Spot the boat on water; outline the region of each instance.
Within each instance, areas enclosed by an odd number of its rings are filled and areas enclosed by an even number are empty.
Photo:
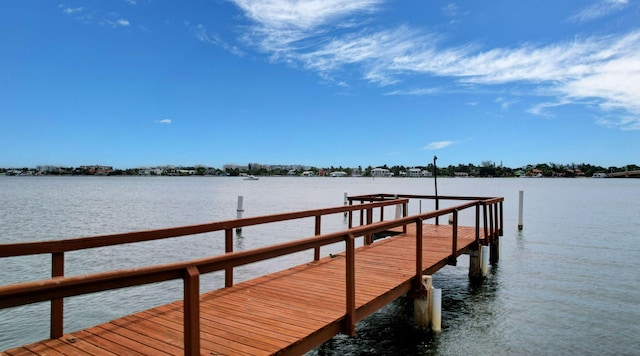
[[[245,177],[244,180],[259,180],[259,178],[254,176],[255,175],[249,175]]]

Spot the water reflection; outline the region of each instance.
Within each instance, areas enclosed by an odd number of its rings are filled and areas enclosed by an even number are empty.
[[[491,267],[489,276],[480,282],[468,278],[468,258],[463,256],[456,267],[449,266],[433,275],[433,286],[442,289],[442,333],[434,334],[415,324],[413,314],[413,299],[403,296],[358,323],[356,337],[339,335],[308,354],[313,356],[336,355],[421,355],[460,354],[460,339],[466,340],[469,354],[475,353],[476,342],[468,341],[481,335],[498,334],[496,325],[500,319],[500,312],[495,302],[500,290],[500,271],[497,265]]]

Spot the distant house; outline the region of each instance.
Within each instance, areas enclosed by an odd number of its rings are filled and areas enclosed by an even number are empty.
[[[454,172],[455,177],[469,177],[469,174],[466,172]]]
[[[312,171],[305,171],[300,175],[307,177],[309,177],[314,176],[314,172]]]
[[[332,172],[330,173],[330,177],[344,177],[348,175],[346,172],[342,171],[335,171],[337,172]]]
[[[407,176],[410,177],[421,177],[422,175],[422,170],[418,168],[410,168],[408,171]]]
[[[380,168],[375,168],[371,170],[371,176],[374,177],[388,177],[392,176],[392,174],[388,169]]]

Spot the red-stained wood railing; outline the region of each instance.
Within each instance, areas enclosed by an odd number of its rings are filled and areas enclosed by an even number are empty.
[[[233,253],[233,230],[242,227],[306,218],[315,217],[315,235],[321,235],[322,216],[359,210],[366,209],[368,218],[367,224],[373,223],[372,214],[373,209],[384,210],[385,206],[399,205],[406,206],[408,199],[400,199],[396,201],[388,200],[367,204],[362,207],[345,206],[333,208],[318,209],[246,218],[173,228],[88,237],[50,241],[7,244],[0,245],[0,258],[40,254],[52,254],[52,278],[64,276],[65,253],[72,251],[140,242],[158,240],[196,234],[220,231],[225,230],[225,253]],[[57,338],[63,335],[63,324],[64,306],[62,298],[51,299],[50,338]],[[228,267],[225,271],[225,287],[233,286],[233,267]],[[320,257],[320,248],[316,247],[314,251],[314,260],[317,261]],[[383,218],[383,212],[379,216]],[[351,220],[352,215],[348,215]]]
[[[416,263],[415,288],[419,289],[423,271],[423,222],[443,215],[453,214],[452,244],[456,247],[457,241],[458,211],[475,208],[476,216],[476,240],[479,240],[480,211],[484,212],[484,241],[491,236],[497,237],[502,231],[502,198],[485,198],[460,205],[413,216],[386,221],[373,222],[343,231],[320,235],[318,211],[323,211],[320,215],[380,207],[397,204],[407,204],[406,199],[384,201],[360,205],[316,210],[313,215],[310,211],[275,215],[177,228],[104,236],[94,242],[91,238],[33,243],[37,248],[27,253],[28,244],[18,244],[0,245],[0,257],[45,253],[54,254],[54,274],[63,272],[63,252],[78,249],[151,240],[219,230],[227,231],[236,227],[279,221],[286,215],[291,219],[312,216],[316,217],[316,236],[299,240],[251,250],[228,253],[213,257],[171,264],[69,277],[57,276],[47,280],[0,286],[0,309],[46,301],[54,302],[67,297],[178,279],[183,279],[184,303],[184,342],[186,355],[200,354],[199,295],[200,275],[222,270],[229,271],[236,267],[311,249],[317,251],[320,247],[339,242],[345,243],[346,262],[345,267],[345,312],[343,330],[345,334],[354,335],[357,321],[355,306],[355,239],[401,227],[406,230],[407,225],[416,224]],[[59,327],[60,336],[50,337],[55,338],[62,336],[62,310],[52,309],[52,330]],[[458,252],[454,246],[450,260],[455,260]],[[492,221],[487,228],[487,220]]]

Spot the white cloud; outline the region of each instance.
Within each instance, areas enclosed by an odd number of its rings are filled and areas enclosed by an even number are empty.
[[[171,124],[172,122],[172,120],[170,119],[164,119],[160,120],[156,120],[155,123],[160,124]]]
[[[63,13],[68,15],[72,15],[77,14],[83,11],[84,11],[85,8],[83,7],[72,8],[63,6],[64,5],[60,5],[59,8],[61,8]]]
[[[310,0],[306,1],[290,0],[232,0],[238,7],[244,11],[247,17],[260,24],[266,28],[277,29],[281,30],[295,28],[303,30],[308,30],[328,23],[354,13],[369,12],[374,11],[379,3],[384,0]]]
[[[439,141],[435,142],[432,142],[427,145],[422,149],[426,150],[437,150],[445,148],[455,143],[453,142],[455,141]]]
[[[327,82],[343,83],[352,78],[345,78],[346,73],[357,73],[364,80],[382,87],[395,85],[408,78],[445,78],[447,91],[476,91],[485,87],[517,84],[521,95],[544,97],[543,103],[529,109],[530,113],[546,115],[554,106],[573,104],[594,106],[604,111],[640,115],[640,30],[618,35],[587,37],[547,44],[526,43],[518,46],[483,49],[481,43],[470,43],[446,47],[441,36],[405,25],[385,30],[363,25],[371,18],[357,15],[372,15],[380,9],[381,0],[315,0],[304,2],[289,0],[232,0],[253,23],[243,37],[245,43],[272,55],[270,59],[314,71]],[[577,18],[584,20],[625,7],[629,0],[608,0],[597,2],[581,11]],[[426,95],[434,93],[434,89],[389,90],[385,95]],[[204,32],[196,32],[202,41],[220,42]],[[458,11],[454,3],[442,10],[452,12]],[[506,109],[515,102],[503,100],[500,104]],[[339,32],[334,29],[346,23]]]
[[[274,60],[289,60],[290,55],[295,55],[301,48],[305,48],[310,45],[302,41],[322,35],[337,28],[354,28],[360,24],[349,16],[351,15],[372,13],[377,10],[378,5],[385,0],[311,0],[307,1],[287,0],[230,0],[242,10],[247,17],[255,23],[243,39],[249,45],[256,46],[263,51],[272,54]]]
[[[608,15],[612,13],[623,9],[628,4],[628,0],[597,0],[590,5],[584,8],[574,15],[570,17],[570,20],[580,22],[585,22],[597,19]]]

